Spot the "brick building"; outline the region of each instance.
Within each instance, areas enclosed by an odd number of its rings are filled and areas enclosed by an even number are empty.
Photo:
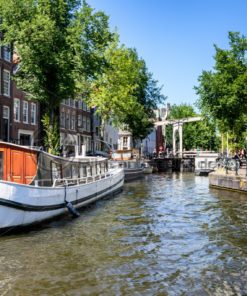
[[[11,140],[11,121],[12,115],[13,97],[12,84],[11,80],[12,64],[12,57],[10,49],[6,46],[0,46],[0,140],[7,141]],[[1,40],[1,35],[0,38]]]
[[[16,85],[11,78],[13,75],[13,71],[16,67],[16,61],[11,52],[10,48],[7,46],[1,46],[0,49],[0,140],[17,143],[23,145],[38,145],[39,139],[40,116],[39,113],[39,104],[36,102],[25,99],[25,93],[16,87]]]
[[[60,142],[62,149],[63,155],[70,155],[81,154],[82,152],[87,153],[91,152],[92,148],[92,121],[90,108],[81,100],[77,101],[70,99],[68,99],[63,101],[60,105]]]
[[[22,145],[35,146],[40,145],[40,137],[39,133],[40,129],[40,117],[39,106],[38,102],[32,101],[25,98],[25,93],[17,88],[15,82],[13,82],[13,116],[11,121],[12,123],[12,142]]]

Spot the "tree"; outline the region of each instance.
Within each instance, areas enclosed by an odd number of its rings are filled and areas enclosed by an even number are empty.
[[[197,104],[204,115],[211,118],[218,126],[221,131],[228,131],[240,139],[246,129],[247,115],[247,61],[246,57],[247,45],[247,40],[245,36],[240,36],[240,33],[229,32],[228,36],[229,40],[230,50],[225,50],[221,49],[215,45],[216,53],[214,57],[215,61],[214,71],[203,71],[198,80],[200,85],[194,88],[199,96]]]
[[[132,133],[133,139],[139,139],[141,140],[148,136],[154,126],[153,122],[156,118],[154,110],[158,109],[158,105],[164,103],[166,97],[161,93],[162,87],[158,87],[158,81],[154,79],[152,73],[149,72],[144,61],[142,59],[142,68],[139,74],[138,86],[134,93],[135,96],[139,105],[143,107],[142,112],[137,112],[129,114],[126,114],[125,121]]]
[[[204,119],[203,121],[195,122],[189,122],[183,124],[183,147],[187,150],[191,150],[195,148],[201,148],[211,150],[218,150],[219,143],[219,139],[216,135],[216,131],[214,123],[208,121],[208,120]],[[175,105],[172,106],[169,114],[168,119],[179,119],[198,116],[191,105],[185,104]],[[172,126],[167,126],[166,131],[166,138],[168,146],[172,146]]]
[[[147,70],[144,60],[140,59],[135,49],[131,49],[119,44],[119,40],[116,34],[114,41],[105,52],[105,56],[107,63],[105,70],[103,74],[99,73],[97,78],[92,85],[92,90],[87,102],[93,106],[97,106],[97,111],[102,116],[103,120],[113,119],[114,123],[118,125],[127,127],[131,131],[134,138],[144,138],[153,126],[152,120],[154,116],[153,110],[157,108],[157,104],[165,98],[160,94],[161,88],[157,87],[157,82],[153,79],[151,74]]]
[[[105,120],[111,117],[121,124],[127,123],[135,137],[143,138],[151,128],[153,115],[152,109],[157,107],[157,103],[162,101],[162,96],[156,82],[148,72],[144,61],[138,57],[136,50],[127,48],[123,45],[119,45],[118,35],[109,31],[108,17],[102,12],[95,12],[84,0],[81,6],[79,0],[51,0],[38,1],[32,0],[8,1],[0,0],[0,17],[3,21],[0,25],[0,30],[4,33],[4,44],[11,44],[19,58],[19,70],[14,78],[19,88],[26,92],[27,96],[40,102],[42,107],[43,117],[42,121],[45,132],[45,142],[49,147],[51,152],[56,153],[59,145],[59,133],[54,131],[59,125],[59,106],[62,101],[69,98],[75,99],[83,96],[89,106],[97,106],[98,111]],[[56,136],[51,138],[49,136],[53,130]]]
[[[108,18],[104,13],[100,12],[94,13],[92,8],[87,5],[84,0],[82,7],[79,7],[80,1],[74,0],[35,1],[33,0],[8,1],[0,0],[0,16],[2,19],[0,29],[3,33],[5,44],[11,44],[19,57],[20,64],[20,68],[15,78],[18,87],[26,92],[27,96],[40,102],[42,107],[43,115],[46,116],[43,122],[47,122],[47,114],[50,121],[48,125],[56,127],[59,120],[58,111],[61,101],[68,98],[75,98],[83,92],[95,76],[97,72],[101,72],[104,64],[104,51],[112,37],[108,24]],[[51,152],[55,153],[58,147],[59,141],[51,141],[47,139],[49,132],[46,128],[46,143],[49,143]]]

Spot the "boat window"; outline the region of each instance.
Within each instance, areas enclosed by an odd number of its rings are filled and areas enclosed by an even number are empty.
[[[78,178],[78,166],[77,165],[73,165],[71,166],[72,170],[72,178],[75,179],[73,178]]]
[[[4,152],[0,151],[0,180],[4,179],[3,178],[3,153]]]
[[[61,178],[61,168],[60,164],[56,163],[52,161],[51,164],[51,170],[52,176],[52,180]]]
[[[104,162],[102,163],[101,164],[101,170],[104,174],[106,171],[106,167]]]
[[[91,166],[87,166],[87,176],[92,176],[92,167]]]
[[[99,164],[97,164],[97,174],[101,174],[101,165]]]
[[[71,178],[71,168],[70,164],[66,163],[63,167],[63,177],[66,178]]]
[[[87,175],[86,166],[81,164],[80,167],[80,175],[81,179],[82,177],[86,177]]]

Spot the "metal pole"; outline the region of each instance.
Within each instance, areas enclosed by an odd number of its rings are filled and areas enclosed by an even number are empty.
[[[223,156],[224,150],[223,137],[224,137],[222,132],[222,144],[221,142],[222,146],[222,150],[221,151]]]
[[[227,134],[227,158],[229,154],[229,149],[228,142],[229,138],[228,137],[228,131]]]

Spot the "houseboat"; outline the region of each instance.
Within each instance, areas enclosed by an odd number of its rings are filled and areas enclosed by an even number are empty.
[[[139,161],[133,160],[127,160],[123,161],[119,160],[110,160],[111,166],[115,166],[118,167],[123,168],[124,172],[124,179],[126,182],[138,179],[144,177],[144,164]]]
[[[122,168],[117,167],[111,168],[106,158],[98,157],[87,157],[65,158],[52,155],[38,149],[33,149],[23,146],[16,145],[4,142],[0,142],[0,231],[19,226],[25,226],[40,222],[57,216],[65,213],[69,211],[73,214],[77,214],[77,208],[81,207],[106,196],[110,196],[120,191],[123,185],[124,179],[124,172]]]

